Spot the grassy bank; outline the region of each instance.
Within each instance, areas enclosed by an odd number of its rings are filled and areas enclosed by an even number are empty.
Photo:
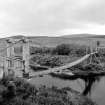
[[[11,78],[5,78],[7,79],[3,79],[0,83],[0,105],[95,105],[95,103],[94,103],[88,98],[84,96],[80,95],[81,94],[75,91],[70,88],[67,88],[59,89],[55,87],[50,88],[43,86],[42,86],[38,88],[19,78],[9,79]]]

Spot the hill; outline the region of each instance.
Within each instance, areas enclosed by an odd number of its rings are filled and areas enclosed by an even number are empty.
[[[101,35],[87,34],[75,34],[73,35],[67,35],[59,37],[55,37],[41,36],[34,36],[36,37],[32,36],[28,36],[27,38],[32,41],[33,44],[38,44],[42,46],[54,47],[55,46],[59,44],[66,43],[70,44],[74,44],[75,42],[75,44],[84,45],[90,45],[88,46],[93,45],[97,44],[96,43],[96,41],[101,41],[101,43],[105,45],[105,35]],[[21,35],[16,35],[18,36],[7,37],[10,38],[17,39],[21,39],[25,36]],[[3,43],[1,44],[0,45],[2,45],[7,38],[4,38],[0,40],[0,43]]]
[[[105,36],[104,35],[100,35],[86,34],[78,34],[76,35],[67,35],[59,37],[51,37],[43,36],[39,37],[41,36],[33,37],[28,37],[29,39],[33,41],[33,43],[39,43],[43,46],[48,46],[52,47],[57,45],[59,44],[66,43],[72,44],[76,43],[74,44],[85,45],[90,45],[88,46],[94,45],[95,47],[96,41],[101,41],[103,45],[104,43],[105,45]]]

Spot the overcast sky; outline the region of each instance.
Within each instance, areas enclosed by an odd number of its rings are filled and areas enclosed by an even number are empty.
[[[34,36],[44,35],[48,35],[52,36],[59,35],[71,34],[80,33],[102,34],[105,34],[105,0],[0,0],[0,33],[1,37],[11,35],[22,35],[20,34]]]

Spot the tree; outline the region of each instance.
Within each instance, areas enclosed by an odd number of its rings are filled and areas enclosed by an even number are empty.
[[[61,55],[69,55],[70,51],[70,45],[68,44],[62,44],[57,46],[56,46],[55,50],[56,54]]]

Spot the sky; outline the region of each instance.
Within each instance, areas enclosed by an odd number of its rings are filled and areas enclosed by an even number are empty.
[[[72,34],[86,33],[93,34],[105,34],[105,0],[0,0],[0,37],[12,36],[16,35],[39,36],[56,36]]]

